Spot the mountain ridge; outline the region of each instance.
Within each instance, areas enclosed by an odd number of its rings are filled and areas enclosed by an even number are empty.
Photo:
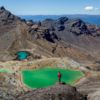
[[[65,16],[72,19],[75,18],[79,18],[83,20],[87,23],[91,24],[98,25],[100,26],[99,19],[100,21],[100,15],[90,15],[82,14],[84,15],[78,14],[74,14],[70,15],[18,15],[18,16],[27,20],[31,20],[30,19],[34,21],[42,21],[47,18],[56,19],[60,18],[61,17]]]

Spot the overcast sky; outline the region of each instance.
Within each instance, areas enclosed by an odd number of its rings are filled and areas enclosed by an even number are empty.
[[[69,14],[91,14],[95,15],[96,14],[100,14],[100,0],[0,0],[0,6],[4,6],[5,8],[9,10],[13,13],[17,15],[54,15]]]

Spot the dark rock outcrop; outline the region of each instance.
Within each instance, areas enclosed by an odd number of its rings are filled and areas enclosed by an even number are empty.
[[[48,30],[44,32],[43,37],[45,39],[50,42],[54,43],[56,39],[57,41],[58,39],[57,35],[53,32],[49,33],[51,32]]]
[[[75,33],[76,35],[80,35],[85,34],[90,35],[91,34],[88,29],[86,24],[81,20],[79,19],[75,19],[77,20],[73,20],[71,24],[71,32]]]
[[[68,22],[68,18],[66,17],[62,17],[58,19],[57,22],[58,24],[63,25],[67,20]]]
[[[57,84],[56,86],[55,84],[55,86],[43,89],[39,89],[34,91],[28,92],[19,97],[17,100],[28,100],[26,99],[31,100],[85,100],[84,96],[82,95],[78,92],[77,91],[75,87],[73,87],[66,85]]]

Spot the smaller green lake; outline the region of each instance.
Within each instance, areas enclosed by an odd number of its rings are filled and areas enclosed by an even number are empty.
[[[18,60],[22,60],[27,59],[27,57],[31,54],[29,52],[25,51],[20,51],[16,53]]]
[[[43,69],[31,70],[23,70],[22,72],[22,76],[24,84],[26,84],[28,87],[33,88],[42,88],[47,87],[53,85],[57,82],[58,82],[58,79],[57,75],[59,71],[60,71],[62,75],[62,80],[61,78],[62,82],[64,82],[68,84],[72,85],[78,80],[84,76],[83,72],[74,70],[67,70],[55,68],[41,68]]]
[[[2,68],[1,67],[0,72],[5,73],[12,73],[12,71],[8,69],[4,68]]]

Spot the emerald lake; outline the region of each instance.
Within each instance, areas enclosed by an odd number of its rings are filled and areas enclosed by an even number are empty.
[[[61,72],[62,76],[62,77],[61,81],[66,83],[72,85],[78,80],[84,76],[83,72],[76,70],[68,70],[56,68],[40,68],[42,69],[30,70],[23,70],[22,73],[22,80],[25,85],[31,88],[42,88],[54,85],[57,81],[58,83],[58,79],[57,75],[59,71]]]

